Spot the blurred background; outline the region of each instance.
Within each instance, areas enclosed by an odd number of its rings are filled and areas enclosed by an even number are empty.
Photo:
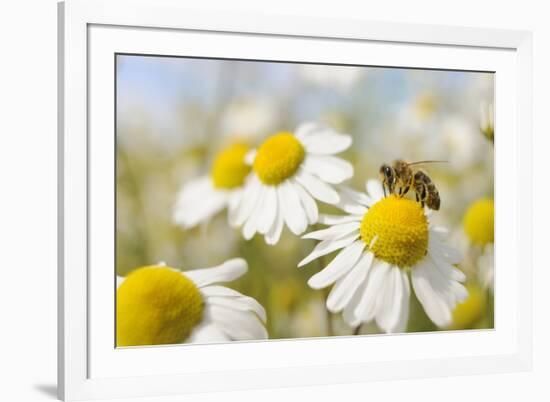
[[[267,309],[269,338],[287,338],[350,334],[353,330],[345,325],[339,315],[329,315],[324,306],[325,293],[308,289],[306,282],[320,267],[313,263],[299,269],[295,266],[315,245],[314,241],[302,240],[285,230],[277,246],[267,246],[261,236],[245,242],[239,231],[230,228],[224,211],[206,225],[186,231],[172,222],[172,215],[177,193],[186,182],[208,172],[212,158],[222,147],[235,139],[245,139],[254,147],[269,135],[279,131],[292,131],[301,123],[308,120],[321,121],[353,137],[353,147],[341,156],[354,164],[355,174],[351,184],[357,190],[363,190],[365,179],[378,177],[378,166],[398,158],[413,161],[435,159],[450,162],[426,168],[440,190],[442,209],[431,217],[433,222],[447,226],[457,247],[466,248],[461,233],[462,217],[469,204],[481,197],[493,197],[493,144],[482,135],[480,128],[481,108],[493,104],[494,76],[490,73],[281,63],[119,55],[117,59],[117,198],[116,237],[117,275],[124,275],[138,267],[164,261],[170,266],[187,270],[216,265],[229,258],[242,257],[248,261],[249,273],[229,286],[258,300]],[[481,310],[461,328],[493,328],[492,293],[483,291]],[[413,296],[408,332],[436,330]],[[360,333],[379,333],[375,325],[364,325]],[[475,266],[463,266],[473,282]]]

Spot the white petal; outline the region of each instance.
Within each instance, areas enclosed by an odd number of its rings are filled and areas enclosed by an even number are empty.
[[[320,289],[329,286],[352,269],[361,256],[362,252],[365,247],[365,243],[363,241],[359,240],[344,249],[321,271],[311,277],[308,281],[309,286],[314,289]]]
[[[340,209],[351,214],[363,216],[368,210],[366,205],[369,200],[366,195],[355,191],[345,187],[340,187],[339,190],[340,201],[335,205]]]
[[[436,260],[428,253],[426,260],[430,261],[442,277],[442,279],[446,284],[446,288],[450,290],[447,294],[450,301],[450,306],[453,310],[456,304],[456,303],[464,301],[467,297],[468,293],[465,287],[460,282],[465,281],[466,277],[463,272],[454,267],[444,263],[440,264],[440,262]]]
[[[370,321],[373,319],[376,312],[376,301],[380,291],[385,283],[385,281],[391,265],[386,262],[378,260],[375,260],[372,265],[366,280],[366,284],[360,301],[355,309],[354,313],[361,321],[366,322]]]
[[[125,279],[126,278],[118,275],[116,277],[116,284],[117,290],[124,281]]]
[[[233,297],[237,298],[243,296],[241,293],[233,289],[224,286],[218,285],[213,285],[209,286],[205,286],[200,289],[201,293],[206,297]]]
[[[300,236],[306,229],[308,224],[307,218],[300,202],[300,200],[294,188],[295,185],[288,181],[283,181],[277,188],[277,190],[279,197],[281,209],[284,215],[284,219],[286,224],[293,233]]]
[[[360,302],[363,293],[360,287],[353,295],[350,301],[345,307],[343,311],[343,318],[346,323],[351,327],[355,328],[361,324],[361,320],[355,315],[355,311],[359,302]]]
[[[195,205],[195,208],[189,206],[189,218],[187,221],[184,217],[181,222],[182,225],[188,228],[193,227],[200,223],[209,221],[212,217],[222,211],[227,205],[228,198],[226,192],[211,193],[209,196],[205,198],[202,204]]]
[[[295,136],[302,142],[306,140],[310,135],[314,134],[319,131],[324,129],[324,126],[316,122],[307,122],[300,124],[295,131]]]
[[[278,200],[277,191],[275,187],[271,186],[266,186],[263,207],[261,212],[262,214],[259,220],[258,227],[258,232],[265,235],[272,227],[275,223],[277,211],[277,206]]]
[[[228,199],[228,195],[226,191],[215,189],[209,177],[203,177],[188,183],[184,186],[178,195],[173,215],[174,222],[181,225],[186,228],[191,228],[202,222],[206,221],[219,212],[227,205]]]
[[[310,134],[305,139],[301,141],[308,153],[314,154],[327,155],[339,153],[349,148],[352,143],[352,137],[345,134],[340,134],[331,129],[325,129],[325,130]]]
[[[243,191],[242,189],[232,191],[229,195],[228,200],[228,218],[229,224],[233,227],[237,227],[237,216],[240,203],[242,199]]]
[[[246,153],[244,160],[247,165],[253,165],[253,163],[257,153],[257,151],[256,149],[252,149]]]
[[[329,240],[334,240],[349,234],[356,231],[360,228],[360,222],[351,222],[332,226],[326,229],[316,231],[308,233],[301,237],[304,239]]]
[[[206,299],[206,303],[210,305],[216,305],[233,309],[234,310],[249,311],[255,313],[264,323],[267,319],[265,309],[253,298],[242,295],[239,297],[227,297],[211,296]]]
[[[387,280],[377,300],[377,304],[376,321],[379,327],[386,333],[394,333],[399,326],[401,315],[401,310],[403,306],[403,299],[405,292],[403,285],[402,277],[400,268],[396,266],[392,266],[387,276]]]
[[[350,301],[359,288],[364,282],[371,267],[374,256],[371,252],[365,252],[361,257],[357,263],[349,273],[342,278],[338,280],[332,289],[327,299],[327,309],[333,313],[337,313],[343,310],[344,308]]]
[[[242,200],[239,207],[236,217],[235,223],[239,226],[243,224],[252,213],[257,203],[262,185],[259,179],[254,175],[250,175],[245,186],[243,193]]]
[[[213,189],[213,185],[210,177],[206,175],[190,181],[184,184],[178,194],[178,203],[182,202],[184,203],[199,200],[203,197],[204,194],[209,192]]]
[[[409,315],[410,301],[410,286],[407,272],[403,270],[400,270],[402,285],[403,292],[403,296],[401,300],[401,304],[400,315],[397,323],[394,329],[395,333],[405,332],[407,327]]]
[[[444,276],[450,279],[460,282],[465,282],[466,278],[465,274],[461,270],[450,264],[443,258],[432,250],[429,249],[428,254],[428,258],[431,258],[435,265]]]
[[[489,243],[485,248],[482,255],[478,258],[479,274],[481,283],[484,287],[489,289],[494,290],[494,245]]]
[[[383,198],[384,196],[384,192],[382,184],[378,180],[372,179],[367,181],[366,185],[366,189],[368,194],[373,200],[377,201]]]
[[[449,298],[448,280],[446,283],[444,278],[434,265],[428,259],[424,259],[413,268],[412,273],[412,284],[417,297],[429,318],[439,327],[444,327],[450,324],[452,319],[451,310],[451,301]]]
[[[428,246],[431,253],[439,260],[443,260],[450,264],[459,264],[463,259],[462,253],[456,249],[446,244],[442,234],[434,228],[430,228],[429,237],[429,244]]]
[[[281,200],[280,200],[277,191],[277,207],[274,225],[272,226],[270,230],[266,233],[265,238],[266,243],[270,245],[274,245],[278,242],[282,232],[284,222],[284,218],[283,214],[281,210]]]
[[[258,229],[261,219],[264,213],[264,203],[267,190],[267,186],[261,185],[260,187],[256,204],[252,212],[244,224],[243,229],[243,237],[247,240],[251,240]]]
[[[300,184],[316,199],[329,204],[334,204],[338,203],[340,198],[337,192],[327,184],[322,181],[316,177],[307,172],[300,168],[298,172],[295,176],[295,180]]]
[[[300,184],[293,179],[290,180],[294,185],[296,192],[300,199],[301,204],[306,214],[308,221],[310,225],[317,223],[319,215],[317,205],[313,198],[307,192]]]
[[[302,168],[310,173],[315,175],[324,181],[333,184],[339,184],[349,179],[353,176],[353,166],[348,162],[338,157],[322,155],[308,155],[305,159],[302,165]]]
[[[204,320],[197,326],[193,330],[188,340],[186,340],[186,343],[216,343],[227,342],[231,340],[228,336],[221,331],[211,320]]]
[[[312,252],[301,261],[299,262],[298,267],[301,267],[318,258],[339,249],[346,247],[355,241],[359,237],[358,233],[353,232],[353,233],[335,240],[327,240],[323,241],[316,245]]]
[[[366,194],[362,192],[357,191],[347,186],[343,185],[338,187],[340,194],[344,194],[349,201],[354,203],[362,205],[366,207],[370,207],[374,203],[372,199]]]
[[[267,332],[261,322],[255,314],[247,312],[236,310],[227,307],[212,305],[207,307],[208,313],[216,325],[233,340],[250,340],[267,339]]]
[[[347,223],[352,222],[361,222],[364,216],[360,215],[341,215],[320,214],[319,216],[318,223],[329,225],[334,225]]]
[[[248,266],[245,260],[240,258],[236,258],[227,261],[220,265],[215,267],[192,270],[183,272],[183,274],[189,278],[199,287],[201,287],[216,283],[233,281],[246,273],[248,269]]]

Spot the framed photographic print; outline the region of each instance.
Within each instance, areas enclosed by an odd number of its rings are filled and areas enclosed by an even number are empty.
[[[66,400],[169,394],[525,370],[531,366],[531,121],[531,34],[526,32],[465,28],[188,11],[175,1],[101,1],[72,0],[59,4],[60,116],[59,393]]]

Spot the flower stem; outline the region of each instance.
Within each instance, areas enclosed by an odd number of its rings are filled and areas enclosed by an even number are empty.
[[[333,317],[331,313],[326,306],[330,291],[330,287],[329,289],[328,287],[323,289],[323,299],[325,307],[326,322],[327,334],[329,336],[333,336],[334,334],[333,321]],[[320,270],[324,269],[326,266],[324,256],[318,258],[318,262]]]

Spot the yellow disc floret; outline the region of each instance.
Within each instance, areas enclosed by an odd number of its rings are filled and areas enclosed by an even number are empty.
[[[268,138],[259,148],[253,164],[253,168],[259,178],[264,184],[271,185],[276,185],[295,174],[304,159],[305,155],[304,147],[291,133],[281,132]]]
[[[117,346],[131,346],[179,343],[185,340],[190,334],[192,330],[202,319],[203,307],[203,301],[200,291],[192,281],[181,273],[167,267],[155,266],[146,266],[131,272],[117,290],[117,306],[116,324]]]
[[[427,251],[429,233],[428,228],[428,221],[420,204],[411,200],[392,195],[374,204],[366,213],[362,221],[360,229],[361,239],[369,246],[376,257],[399,267],[410,267],[424,257]]]
[[[473,203],[466,212],[463,219],[463,226],[466,234],[472,243],[481,245],[485,245],[489,243],[494,243],[494,204],[493,200],[484,198]]]
[[[249,173],[251,169],[250,166],[245,163],[245,156],[249,149],[248,145],[241,143],[238,143],[231,145],[218,153],[214,160],[211,171],[211,177],[216,188],[225,189],[231,189],[237,187],[242,186],[246,177]]]
[[[454,309],[452,323],[450,327],[452,329],[471,329],[481,318],[486,306],[487,300],[485,292],[478,286],[473,284],[468,284],[466,287],[468,291],[468,298],[463,302],[458,304]]]

